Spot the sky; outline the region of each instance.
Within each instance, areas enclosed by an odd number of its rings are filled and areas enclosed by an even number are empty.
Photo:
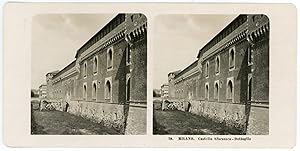
[[[32,29],[31,70],[32,75],[31,80],[31,87],[36,90],[42,83],[46,83],[46,74],[53,71],[62,69],[74,60],[76,52],[83,44],[97,32],[117,14],[41,14],[33,17],[32,24]]]
[[[193,14],[189,15],[185,14],[182,15],[178,14],[173,14],[169,15],[161,15],[156,17],[154,21],[154,35],[153,72],[153,89],[159,89],[162,84],[168,82],[168,73],[175,71],[184,69],[196,60],[199,50],[206,44],[238,15],[207,15]]]
[[[74,60],[76,52],[85,42],[97,32],[117,14],[42,14],[34,17],[32,21],[32,49],[31,56],[32,66],[31,70],[32,74],[31,84],[33,89],[38,88],[42,83],[46,83],[46,79],[45,75],[49,72],[62,69]],[[170,72],[185,68],[197,59],[197,55],[200,48],[201,48],[221,30],[234,19],[238,15],[160,15],[155,18],[153,29],[154,46],[153,61],[153,88],[159,88],[162,84],[167,82],[167,74]]]

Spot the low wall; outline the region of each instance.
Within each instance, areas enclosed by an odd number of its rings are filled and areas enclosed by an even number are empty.
[[[77,115],[90,119],[97,122],[103,122],[104,125],[109,127],[113,127],[117,129],[121,132],[124,132],[125,120],[126,119],[125,114],[126,110],[125,109],[125,105],[116,104],[112,104],[96,102],[75,101],[68,101],[69,105],[68,112]]]

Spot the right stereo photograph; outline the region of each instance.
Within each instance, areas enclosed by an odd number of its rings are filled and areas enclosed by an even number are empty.
[[[268,17],[263,14],[167,14],[156,16],[154,22],[154,49],[153,112],[153,134],[156,135],[269,135],[269,44],[270,22]]]

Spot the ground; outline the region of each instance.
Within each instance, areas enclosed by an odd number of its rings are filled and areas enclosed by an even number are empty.
[[[31,132],[33,134],[39,134],[60,135],[120,135],[120,133],[116,130],[112,128],[105,127],[102,123],[97,123],[75,115],[73,115],[67,112],[57,111],[44,111],[34,110],[32,111]]]
[[[188,112],[178,111],[168,111],[154,110],[153,129],[153,133],[156,134],[160,134],[181,135],[237,135],[241,133],[241,132],[235,129],[229,128],[225,126],[221,123],[217,123],[211,120],[204,117],[193,114]]]

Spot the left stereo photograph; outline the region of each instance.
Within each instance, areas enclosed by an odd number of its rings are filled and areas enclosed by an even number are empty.
[[[146,135],[147,77],[147,19],[145,15],[137,13],[131,14],[40,14],[32,17],[31,66],[31,135]]]

